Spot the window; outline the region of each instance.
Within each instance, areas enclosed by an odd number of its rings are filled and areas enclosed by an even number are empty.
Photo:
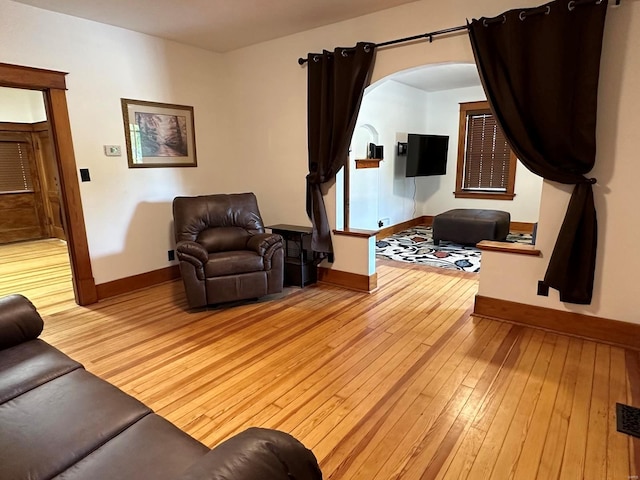
[[[0,141],[0,193],[31,192],[34,190],[30,166],[28,144],[23,142],[15,141]]]
[[[515,171],[517,162],[515,155],[509,146],[486,101],[480,102],[460,103],[460,121],[458,155],[455,198],[475,198],[512,200],[514,196]]]

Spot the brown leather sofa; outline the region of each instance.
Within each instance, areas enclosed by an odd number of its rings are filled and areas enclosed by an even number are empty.
[[[220,194],[192,197],[176,197],[173,202],[174,227],[177,256],[189,306],[193,308],[219,303],[260,297],[282,291],[284,267],[283,241],[280,235],[266,233],[254,193],[238,194]]]
[[[137,400],[88,372],[81,365],[37,337],[43,329],[42,319],[30,302],[22,296],[13,295],[0,299],[0,479],[112,480],[116,479],[153,480],[175,479],[186,480],[321,480],[322,476],[313,453],[287,433],[252,427],[211,450],[153,412]]]

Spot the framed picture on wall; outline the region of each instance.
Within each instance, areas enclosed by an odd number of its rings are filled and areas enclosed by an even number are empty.
[[[194,107],[127,99],[121,99],[129,168],[168,167],[197,167],[196,149],[194,126]]]

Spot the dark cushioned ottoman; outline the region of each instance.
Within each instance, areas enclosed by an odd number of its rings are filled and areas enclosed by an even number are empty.
[[[505,211],[473,209],[454,209],[435,216],[433,223],[433,237],[434,245],[439,245],[440,240],[451,241],[459,244],[468,245],[475,244],[483,240],[504,241],[509,233],[510,221],[510,214]]]

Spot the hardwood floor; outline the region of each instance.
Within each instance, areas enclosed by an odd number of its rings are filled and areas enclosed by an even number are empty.
[[[12,293],[21,293],[30,299],[40,310],[40,314],[51,313],[61,310],[66,311],[77,307],[74,300],[73,287],[71,277],[71,271],[66,242],[54,238],[45,240],[15,243],[0,245],[0,297]]]
[[[615,402],[640,405],[640,359],[637,352],[470,316],[477,287],[477,276],[385,261],[378,264],[378,290],[370,295],[319,284],[284,295],[230,307],[187,312],[181,282],[173,282],[114,298],[86,308],[74,305],[69,276],[59,264],[61,244],[48,243],[51,254],[35,253],[28,244],[23,255],[17,245],[0,247],[1,292],[21,291],[30,296],[46,320],[43,338],[85,365],[87,369],[128,392],[210,447],[253,424],[290,432],[316,453],[326,479],[590,479],[624,479],[640,474],[640,442],[616,431]]]

